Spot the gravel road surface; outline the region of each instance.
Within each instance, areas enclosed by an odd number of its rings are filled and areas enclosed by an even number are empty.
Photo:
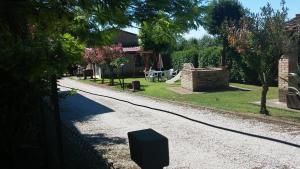
[[[275,142],[239,134],[217,129],[162,112],[135,106],[122,102],[81,92],[77,92],[77,94],[69,96],[61,100],[61,114],[63,122],[70,126],[74,127],[100,152],[117,168],[132,169],[139,168],[130,159],[127,135],[127,132],[144,129],[151,128],[165,136],[169,139],[170,165],[165,168],[172,169],[270,169],[276,168],[283,169],[300,169],[300,149],[295,147]],[[298,126],[269,123],[252,118],[245,118],[233,115],[217,113],[209,110],[204,110],[156,100],[149,98],[112,90],[82,83],[69,79],[65,78],[59,81],[60,85],[68,86],[95,93],[110,96],[140,104],[171,111],[197,120],[216,125],[245,132],[266,136],[294,143],[300,145],[300,127]],[[60,87],[61,91],[67,91],[67,88]]]

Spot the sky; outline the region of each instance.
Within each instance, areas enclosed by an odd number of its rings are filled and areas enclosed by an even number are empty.
[[[244,7],[250,9],[251,12],[257,13],[261,10],[259,9],[264,6],[269,2],[274,9],[279,9],[281,8],[280,4],[281,0],[239,0]],[[291,19],[297,14],[300,14],[300,0],[286,0],[286,6],[289,10],[288,11],[288,18]],[[196,30],[191,30],[190,32],[186,33],[183,35],[186,39],[193,38],[200,38],[204,35],[209,34],[201,27],[200,27]],[[138,29],[134,28],[126,28],[123,30],[130,32],[137,34],[138,34]]]

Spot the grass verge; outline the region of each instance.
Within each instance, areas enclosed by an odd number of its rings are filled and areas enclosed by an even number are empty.
[[[173,91],[168,88],[175,87],[180,87],[180,81],[172,85],[169,85],[163,82],[151,82],[147,81],[143,78],[127,78],[124,83],[129,84],[135,80],[139,80],[141,84],[141,89],[138,93],[143,95],[162,99],[170,101],[182,102],[198,106],[210,107],[215,109],[229,111],[233,112],[246,113],[258,114],[259,110],[259,106],[252,104],[252,102],[259,101],[261,93],[261,87],[259,86],[243,84],[235,83],[231,83],[231,85],[236,86],[242,88],[250,89],[250,91],[234,90],[217,91],[203,92],[188,94],[180,94]],[[281,109],[273,108],[269,108],[271,116],[282,119],[296,122],[300,123],[300,113],[295,112]],[[267,97],[267,99],[274,99],[278,98],[278,87],[270,87]],[[101,84],[101,80],[86,79],[88,80],[79,80],[79,81],[90,84]],[[110,87],[117,90],[122,90],[118,80],[115,80],[115,86]],[[103,86],[107,86],[109,82],[108,80],[105,80]]]

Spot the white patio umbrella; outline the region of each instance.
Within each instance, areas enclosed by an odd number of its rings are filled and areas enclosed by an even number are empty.
[[[163,67],[163,63],[162,58],[160,53],[159,55],[157,64],[157,68],[161,71],[161,70]]]

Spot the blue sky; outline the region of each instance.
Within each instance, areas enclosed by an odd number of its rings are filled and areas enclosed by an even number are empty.
[[[255,12],[255,13],[259,12],[261,7],[265,5],[269,2],[274,9],[279,9],[281,8],[280,5],[281,0],[239,0],[242,4],[245,7],[249,9],[250,9],[251,12]],[[289,10],[288,11],[288,18],[290,19],[294,17],[295,17],[296,14],[300,14],[300,0],[286,0],[286,5]],[[203,35],[208,34],[202,27],[200,27],[196,30],[192,30],[189,32],[184,34],[184,37],[188,39],[193,37],[194,38],[201,38]],[[127,28],[123,30],[138,34],[138,29],[134,28]]]

